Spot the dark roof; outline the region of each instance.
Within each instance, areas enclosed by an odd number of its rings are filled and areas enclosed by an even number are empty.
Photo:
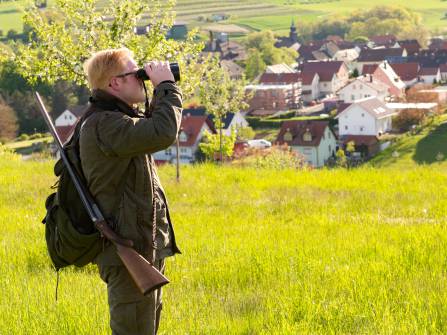
[[[319,146],[325,130],[329,125],[329,121],[320,121],[310,120],[304,121],[300,120],[284,121],[276,140],[280,144],[286,143],[290,146]],[[284,141],[284,136],[289,130],[292,135],[292,141]],[[311,137],[311,141],[305,141],[303,135],[310,131]]]
[[[85,112],[87,108],[87,106],[83,105],[79,105],[77,106],[69,107],[68,110],[72,113],[78,118],[80,118]]]
[[[210,122],[209,126],[211,127],[209,128],[215,129],[214,120],[214,115],[208,114],[207,113],[205,108],[197,108],[193,109],[183,109],[182,114],[184,116],[207,116],[207,117]],[[225,116],[223,120],[224,125],[224,129],[227,129],[230,125],[233,119],[235,114],[230,112],[228,112]]]
[[[298,73],[263,73],[260,79],[260,83],[263,84],[291,84],[296,83],[300,81],[300,74]]]
[[[379,66],[378,64],[365,64],[364,66],[363,64],[362,73],[363,75],[368,74],[372,74],[376,71]]]
[[[441,64],[440,67],[440,71],[443,73],[447,72],[447,63],[445,64]]]
[[[419,64],[417,63],[402,63],[398,64],[390,64],[392,68],[401,79],[401,80],[405,81],[409,81],[413,80],[418,77],[419,69]]]
[[[397,42],[399,43],[399,45],[406,50],[408,55],[413,55],[419,52],[421,48],[421,47],[418,41],[416,40],[401,40]]]
[[[342,61],[317,61],[315,62],[308,62],[301,64],[300,68],[302,73],[307,75],[308,74],[318,73],[319,77],[320,77],[320,81],[328,81],[332,80],[333,76],[338,73],[345,63]]]
[[[391,57],[400,57],[403,55],[404,49],[400,48],[384,48],[380,49],[365,49],[361,50],[360,55],[358,59],[358,62],[380,62],[384,60],[386,60]]]
[[[302,83],[302,85],[311,85],[316,74],[318,73],[302,73],[301,71],[300,76]]]

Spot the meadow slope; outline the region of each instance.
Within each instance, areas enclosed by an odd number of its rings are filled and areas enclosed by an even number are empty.
[[[447,334],[447,242],[446,225],[447,203],[447,169],[442,166],[423,166],[405,170],[364,168],[353,170],[277,171],[201,165],[182,168],[182,182],[176,184],[174,167],[162,167],[159,171],[169,198],[177,237],[183,254],[169,260],[167,275],[172,281],[165,289],[161,334]],[[108,334],[108,316],[105,285],[101,281],[94,266],[62,271],[58,301],[53,300],[56,277],[49,264],[44,243],[44,227],[40,222],[44,214],[43,203],[53,181],[52,162],[25,162],[3,155],[0,159],[0,271],[0,334]]]

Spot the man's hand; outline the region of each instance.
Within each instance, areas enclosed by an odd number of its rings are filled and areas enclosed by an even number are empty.
[[[152,83],[154,87],[154,88],[158,86],[158,84],[164,81],[168,80],[175,81],[174,77],[170,69],[169,62],[165,61],[166,62],[156,61],[152,61],[144,65],[144,68]]]

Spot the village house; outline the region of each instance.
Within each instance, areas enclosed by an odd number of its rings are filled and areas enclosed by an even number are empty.
[[[229,60],[221,60],[220,63],[223,69],[225,69],[229,75],[231,79],[236,80],[237,80],[241,79],[244,72],[244,69],[233,61]]]
[[[300,73],[300,77],[302,82],[302,100],[307,103],[309,103],[316,100],[320,97],[319,82],[319,77],[318,73]]]
[[[212,133],[215,133],[214,127],[207,116],[194,116],[187,114],[182,116],[181,126],[178,139],[179,141],[179,159],[180,163],[185,164],[193,163],[196,159],[196,155],[199,148],[199,144],[205,131]],[[177,150],[176,142],[166,149],[153,154],[154,159],[157,164],[170,163],[176,162]]]
[[[294,151],[300,154],[308,164],[314,167],[321,167],[325,165],[331,157],[334,157],[337,149],[336,136],[329,126],[329,121],[311,121],[293,120],[291,121],[285,121],[282,125],[276,140],[276,144],[286,144]]]
[[[248,113],[251,115],[259,115],[257,116],[271,115],[279,111],[299,108],[301,95],[301,81],[299,73],[265,73],[260,76],[259,84],[255,85],[249,85],[245,88],[247,92],[253,92],[254,96],[250,99],[249,104]]]
[[[249,125],[247,121],[240,111],[234,113],[228,112],[223,119],[223,134],[228,136],[231,135],[231,131],[233,130],[237,133],[240,129],[248,127]],[[207,116],[213,127],[213,129],[216,129],[216,126],[214,122],[214,116],[206,113],[206,109],[202,107],[203,108],[199,108],[183,109],[182,115],[197,116]]]
[[[385,61],[379,64],[367,65],[363,66],[363,70],[362,75],[372,75],[374,79],[382,82],[388,86],[389,96],[393,99],[394,97],[398,98],[405,95],[405,91],[406,85],[399,77],[393,69],[386,61]]]
[[[377,136],[380,136],[388,132],[392,129],[392,117],[398,113],[387,107],[385,103],[376,98],[372,97],[361,100],[358,100],[351,104],[337,115],[335,119],[338,119],[338,130],[339,136],[343,141],[343,136],[348,135]]]
[[[365,65],[379,64],[384,61],[393,62],[400,61],[407,56],[406,50],[402,48],[381,48],[377,49],[362,49],[358,58],[356,62],[356,68],[360,74],[362,72]]]
[[[405,49],[407,53],[408,56],[412,55],[416,55],[420,52],[421,48],[421,47],[418,41],[413,39],[414,40],[400,40],[397,42],[401,48]]]
[[[418,77],[418,81],[421,82],[431,84],[441,83],[441,73],[439,67],[424,67],[419,70]]]
[[[307,62],[300,65],[301,76],[312,77],[316,73],[319,77],[319,89],[320,97],[331,96],[335,95],[338,90],[346,85],[349,80],[349,72],[347,67],[344,62],[340,61],[316,61],[312,62]]]
[[[396,36],[391,34],[387,34],[383,35],[376,35],[369,38],[369,39],[373,44],[376,47],[385,47],[389,48],[394,47],[399,47]]]
[[[387,99],[389,95],[388,86],[382,82],[374,79],[373,75],[364,75],[366,76],[361,76],[349,82],[346,86],[339,90],[337,94],[340,100],[346,103],[350,103],[366,98],[370,97],[374,97],[378,99],[383,102]]]
[[[416,84],[419,80],[420,67],[418,63],[412,62],[408,62],[410,63],[396,63],[390,64],[390,65],[395,72],[405,84],[407,88],[412,86]]]
[[[55,119],[54,123],[56,131],[62,143],[64,143],[71,135],[78,120],[83,114],[85,110],[85,106],[76,106],[66,110]]]
[[[295,24],[293,20],[292,20],[290,28],[289,36],[283,37],[278,37],[276,43],[275,42],[275,47],[279,48],[284,47],[289,48],[293,50],[298,51],[301,45],[298,41],[298,37]]]

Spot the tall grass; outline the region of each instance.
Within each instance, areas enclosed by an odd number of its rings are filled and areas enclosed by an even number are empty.
[[[158,169],[168,195],[178,242],[183,254],[167,260],[167,275],[172,281],[164,291],[164,305],[160,334],[447,334],[447,260],[446,216],[447,212],[447,169],[420,166],[410,170],[364,168],[356,170],[281,171],[201,165],[193,167],[182,167],[181,183],[175,183],[175,169],[169,166]],[[93,266],[64,271],[61,276],[58,302],[54,301],[55,275],[49,264],[44,243],[44,226],[39,222],[44,214],[43,203],[53,181],[52,162],[25,162],[0,157],[0,293],[0,334],[108,334],[108,313],[105,287]]]

